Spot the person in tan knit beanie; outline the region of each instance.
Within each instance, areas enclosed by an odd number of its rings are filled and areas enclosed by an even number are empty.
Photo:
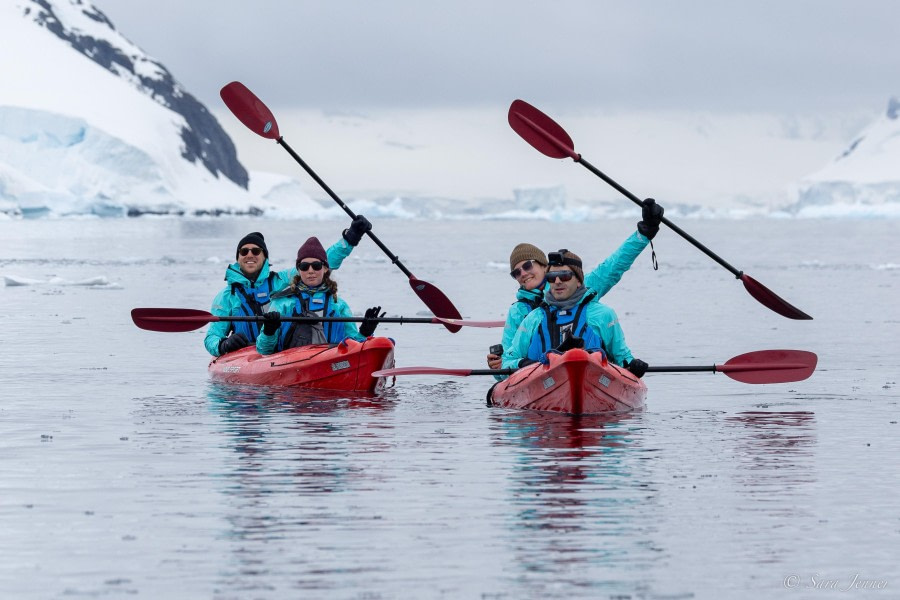
[[[531,310],[537,308],[544,300],[548,287],[545,281],[548,265],[547,255],[540,248],[528,243],[520,243],[515,246],[510,255],[510,275],[519,285],[516,295],[516,300],[509,309],[501,346],[505,348],[510,344],[519,326]],[[646,199],[642,212],[642,219],[637,225],[637,230],[612,254],[586,276],[580,267],[577,276],[587,288],[596,293],[597,300],[605,295],[617,283],[658,231],[664,209],[652,199]],[[498,347],[492,347],[492,351],[487,355],[487,365],[493,369],[500,369],[502,351],[497,354]]]

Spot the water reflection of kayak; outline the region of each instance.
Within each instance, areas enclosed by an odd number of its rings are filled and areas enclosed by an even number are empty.
[[[647,392],[646,384],[626,370],[606,361],[600,353],[590,354],[581,349],[572,349],[563,354],[548,354],[549,364],[535,364],[519,369],[508,378],[494,386],[489,394],[489,402],[495,406],[511,408],[561,412],[573,414],[618,413],[642,409]]]
[[[336,345],[323,344],[293,348],[270,355],[260,355],[253,346],[212,359],[208,368],[211,379],[229,383],[280,386],[289,386],[319,389],[376,393],[384,388],[385,378],[372,377],[373,371],[394,367],[394,345],[387,337],[373,337],[361,343],[350,339]]]

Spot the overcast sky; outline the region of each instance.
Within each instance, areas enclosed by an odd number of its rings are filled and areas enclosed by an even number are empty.
[[[882,110],[891,95],[900,94],[900,2],[889,0],[626,1],[584,0],[377,0],[353,2],[334,0],[94,0],[122,34],[162,61],[188,90],[210,106],[219,107],[218,89],[231,80],[242,80],[271,106],[346,110],[381,107],[401,108],[506,105],[516,97],[557,108],[672,109],[803,113],[807,111]]]

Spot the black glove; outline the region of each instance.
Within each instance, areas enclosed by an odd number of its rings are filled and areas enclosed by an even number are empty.
[[[641,378],[646,372],[649,366],[646,362],[636,358],[624,365],[626,369],[636,376],[636,377]]]
[[[539,361],[536,361],[531,359],[526,358],[520,359],[519,363],[517,368],[522,368],[532,364],[534,364]]]
[[[353,220],[350,227],[344,230],[342,234],[344,238],[350,245],[354,247],[358,245],[365,233],[372,229],[372,224],[362,215],[357,215]]]
[[[359,334],[362,336],[367,338],[372,336],[379,322],[371,319],[383,318],[386,313],[384,312],[378,313],[382,310],[380,306],[376,306],[365,310],[364,319],[359,328]]]
[[[250,345],[250,342],[240,333],[235,333],[219,341],[218,349],[220,356],[240,349]]]
[[[652,240],[654,236],[658,233],[660,224],[664,213],[663,207],[658,204],[653,198],[648,198],[643,201],[642,214],[642,220],[636,224],[639,232],[647,238]]]
[[[557,351],[561,352],[565,352],[571,349],[578,348],[584,348],[584,339],[576,336],[567,335],[566,339],[557,347]]]
[[[263,333],[270,336],[275,334],[280,326],[281,322],[281,314],[277,311],[270,311],[263,314],[264,319]]]

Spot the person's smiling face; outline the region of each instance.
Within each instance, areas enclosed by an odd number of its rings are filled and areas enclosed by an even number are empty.
[[[515,279],[519,284],[523,288],[530,291],[539,287],[543,284],[545,275],[548,268],[533,260],[525,260],[517,263],[511,273],[517,273]]]
[[[263,266],[265,259],[264,254],[259,246],[249,243],[244,245],[239,249],[238,256],[238,264],[242,272],[246,276],[252,279],[259,273]]]

